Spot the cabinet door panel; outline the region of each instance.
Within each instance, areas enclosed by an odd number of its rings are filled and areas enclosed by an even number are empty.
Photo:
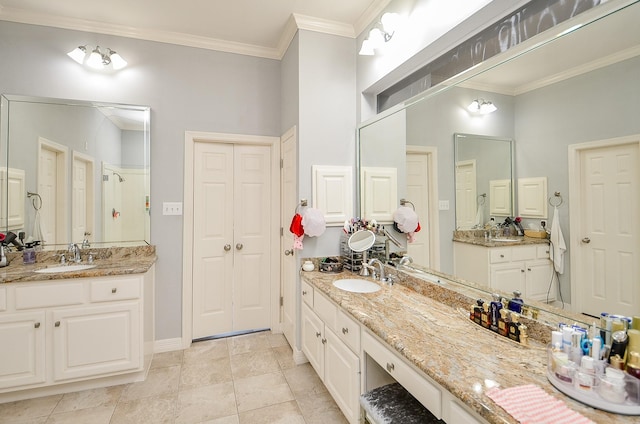
[[[491,266],[491,288],[507,293],[511,293],[515,290],[519,290],[524,296],[525,290],[525,263],[509,263],[507,264]]]
[[[45,312],[40,312],[0,315],[0,389],[25,385],[41,383],[45,382]]]
[[[359,358],[343,344],[335,333],[328,329],[325,329],[326,344],[325,345],[325,370],[324,381],[325,385],[350,423],[357,423],[360,411],[359,401],[360,389]]]
[[[302,320],[301,327],[302,333],[301,337],[302,345],[302,350],[320,378],[322,379],[324,374],[324,347],[322,341],[324,337],[324,324],[317,316],[307,305],[303,303],[301,316]]]
[[[526,283],[526,297],[529,299],[537,300],[545,302],[550,302],[556,300],[556,295],[557,291],[556,286],[556,279],[553,273],[553,268],[551,260],[543,260],[527,262],[526,265],[527,276]]]
[[[53,351],[53,376],[56,381],[97,375],[106,373],[138,369],[141,365],[141,343],[139,307],[138,302],[136,302],[52,311]]]

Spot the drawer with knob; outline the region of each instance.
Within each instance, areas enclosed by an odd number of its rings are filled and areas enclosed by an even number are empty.
[[[335,329],[338,336],[354,353],[359,353],[360,349],[360,325],[345,312],[341,309],[338,309],[336,320],[336,327]]]
[[[308,283],[303,280],[302,282],[301,280],[301,296],[304,302],[311,307],[315,306],[314,305],[314,290],[312,286]]]
[[[140,279],[137,277],[133,277],[129,278],[118,278],[99,280],[91,282],[91,302],[103,302],[121,300],[138,299],[141,295],[141,290]]]

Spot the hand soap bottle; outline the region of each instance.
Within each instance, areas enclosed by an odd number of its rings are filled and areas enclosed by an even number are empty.
[[[36,263],[36,257],[35,246],[38,242],[27,242],[29,243],[25,243],[25,247],[23,251],[23,264],[27,265]]]

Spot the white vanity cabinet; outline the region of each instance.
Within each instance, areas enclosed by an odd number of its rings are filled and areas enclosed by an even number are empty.
[[[360,326],[323,295],[315,290],[307,283],[302,280],[302,334],[301,338],[302,350],[349,422],[354,424],[359,422],[360,412],[359,400],[360,390],[360,359],[355,352],[359,352],[360,346]]]
[[[525,300],[527,299],[547,302],[555,301],[557,292],[557,280],[553,276],[553,265],[550,259],[550,247],[547,243],[512,246],[488,247],[461,242],[454,242],[454,273],[457,277],[482,284],[502,292],[508,293],[519,290]]]
[[[0,290],[5,293],[6,305],[0,316],[0,400],[13,400],[12,392],[19,391],[50,394],[56,391],[52,387],[104,378],[105,384],[108,377],[130,374],[131,381],[140,380],[151,360],[153,337],[152,321],[153,317],[153,266],[147,273],[130,275],[14,283],[5,284]],[[116,385],[126,380],[118,379]]]

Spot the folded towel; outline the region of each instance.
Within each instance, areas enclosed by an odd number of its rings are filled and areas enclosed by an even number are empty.
[[[548,394],[538,386],[531,384],[529,385],[519,386],[505,389],[493,388],[485,392],[489,397],[522,424],[588,424],[594,422],[579,413],[569,409],[563,401],[559,400]]]
[[[550,240],[552,244],[552,261],[553,261],[555,270],[560,274],[562,274],[564,270],[564,264],[563,257],[566,250],[566,246],[565,242],[560,225],[558,214],[558,210],[555,206],[551,228]]]

